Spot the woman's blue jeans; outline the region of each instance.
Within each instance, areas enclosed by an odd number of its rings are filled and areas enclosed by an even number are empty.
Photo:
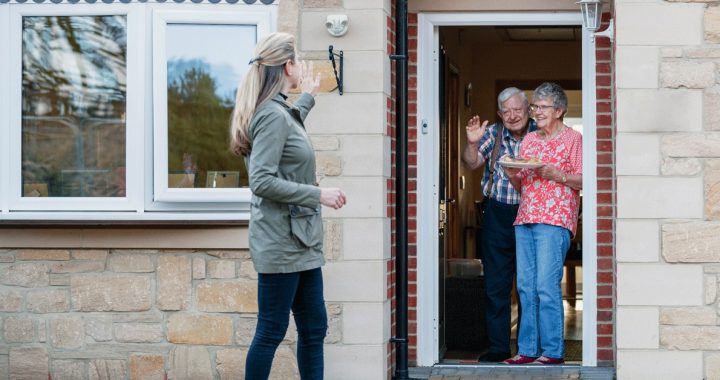
[[[269,376],[273,359],[277,348],[282,341],[288,328],[290,311],[292,310],[297,328],[297,358],[300,375],[302,380],[313,380],[322,379],[324,372],[323,345],[327,330],[327,317],[323,294],[323,284],[321,268],[300,272],[276,274],[259,274],[258,283],[258,301],[259,311],[256,331],[247,356],[245,368],[246,380],[266,380]]]
[[[517,257],[517,285],[522,312],[519,329],[518,346],[518,353],[526,356],[537,357],[542,355],[553,358],[564,358],[564,316],[561,284],[565,256],[570,245],[570,231],[562,227],[544,224],[526,224],[515,226]]]

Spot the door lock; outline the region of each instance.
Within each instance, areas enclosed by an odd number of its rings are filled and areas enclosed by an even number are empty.
[[[439,206],[439,210],[438,221],[439,225],[438,227],[441,232],[444,231],[446,225],[447,215],[446,208],[446,204],[444,200],[441,200]]]

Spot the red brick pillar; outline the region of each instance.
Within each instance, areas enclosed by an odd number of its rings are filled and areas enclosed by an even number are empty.
[[[613,366],[615,356],[615,268],[615,227],[616,205],[615,154],[615,138],[616,132],[614,120],[615,115],[614,66],[614,51],[608,38],[596,37],[596,107],[597,169],[597,335],[597,358],[599,366]],[[601,30],[606,28],[611,15],[604,12]]]

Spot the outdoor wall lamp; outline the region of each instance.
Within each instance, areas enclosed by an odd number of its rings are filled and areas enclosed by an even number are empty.
[[[349,25],[349,20],[347,15],[327,15],[325,25],[326,26],[328,33],[335,37],[340,37],[347,33]]]
[[[343,95],[343,68],[344,54],[341,49],[338,54],[333,51],[333,45],[329,45],[329,50],[328,48],[329,56],[329,60],[331,61],[337,85],[336,87],[331,90],[332,91],[338,89],[340,95]],[[339,63],[339,70],[336,62],[336,57],[338,57]]]
[[[613,39],[613,19],[610,20],[608,28],[601,32],[596,32],[601,24],[602,8],[602,4],[601,0],[580,0],[575,3],[580,6],[583,18],[583,25],[591,34],[593,41],[596,36],[607,37],[612,43]]]

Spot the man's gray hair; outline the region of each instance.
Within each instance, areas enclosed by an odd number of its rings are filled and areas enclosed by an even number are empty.
[[[568,99],[566,94],[562,87],[555,83],[549,82],[545,82],[538,86],[535,90],[533,96],[533,102],[537,100],[552,100],[554,109],[560,109],[567,112],[568,106]]]
[[[498,101],[498,108],[502,113],[503,109],[503,103],[512,97],[519,94],[526,108],[530,105],[529,104],[527,96],[523,91],[515,87],[508,87],[500,92],[497,99]]]

